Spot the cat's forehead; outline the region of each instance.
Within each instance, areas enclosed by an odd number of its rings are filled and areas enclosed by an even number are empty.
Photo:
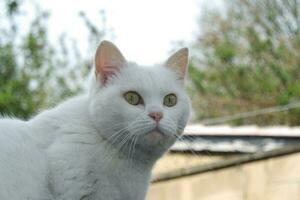
[[[135,66],[130,66],[125,68],[121,71],[117,81],[118,83],[122,84],[122,87],[127,88],[136,88],[142,90],[166,91],[179,89],[181,85],[179,79],[178,81],[178,76],[175,72],[171,70],[166,67],[158,65],[156,66],[151,66],[147,67],[139,66],[133,65]]]

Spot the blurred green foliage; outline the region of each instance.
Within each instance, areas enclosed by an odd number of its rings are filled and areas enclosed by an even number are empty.
[[[296,0],[231,0],[225,2],[224,12],[214,10],[204,11],[200,19],[200,33],[194,45],[195,56],[190,67],[190,76],[192,84],[192,93],[193,105],[198,120],[230,115],[264,108],[300,101],[300,1]],[[270,125],[276,124],[295,125],[300,125],[300,108],[287,111],[232,121],[231,124],[247,124]]]
[[[197,39],[193,45],[194,56],[190,65],[189,71],[192,88],[190,88],[195,114],[198,120],[230,115],[300,101],[300,4],[298,0],[233,0],[224,2],[225,7],[220,11],[205,9],[199,21],[200,30]],[[20,18],[24,17],[22,10],[23,0],[2,0],[0,4],[0,114],[26,118],[30,117],[40,109],[51,105],[82,90],[82,81],[92,66],[93,51],[87,56],[81,54],[77,46],[77,42],[69,38],[67,34],[62,34],[59,39],[59,45],[54,45],[49,41],[47,24],[50,14],[36,6],[35,16],[27,28],[20,22]],[[232,121],[230,122],[237,125],[246,124],[270,125],[275,124],[300,125],[300,109],[292,109],[292,110]],[[79,14],[90,35],[87,40],[91,49],[95,49],[98,43],[106,33],[106,27],[99,28],[83,12]],[[102,20],[102,25],[106,24]]]
[[[82,82],[83,78],[86,77],[92,65],[92,56],[85,59],[78,49],[76,41],[71,40],[66,34],[62,34],[59,39],[59,45],[54,47],[49,41],[48,36],[47,22],[50,14],[36,6],[35,15],[28,27],[24,27],[20,20],[24,15],[22,8],[23,1],[19,0],[5,0],[0,2],[0,101],[0,115],[5,115],[18,117],[26,119],[36,113],[39,109],[53,105],[53,103],[59,101],[80,91],[83,87]],[[93,41],[100,41],[106,32],[101,29],[97,29],[85,15],[81,12],[81,16],[84,21],[92,39],[91,44],[95,45]]]

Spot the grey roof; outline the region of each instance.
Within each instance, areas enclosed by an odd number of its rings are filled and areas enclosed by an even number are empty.
[[[295,128],[281,126],[273,127],[265,127],[247,126],[241,127],[219,126],[212,126],[208,127],[200,125],[191,125],[186,128],[182,137],[171,147],[171,151],[176,152],[207,152],[230,153],[253,153],[263,151],[267,151],[291,145],[300,145],[300,127],[293,127]]]
[[[241,136],[262,136],[283,137],[300,137],[300,127],[277,126],[264,127],[252,126],[230,126],[226,125],[210,126],[206,126],[199,124],[193,124],[187,126],[184,132],[184,134],[189,135],[207,135],[234,136],[238,135]]]

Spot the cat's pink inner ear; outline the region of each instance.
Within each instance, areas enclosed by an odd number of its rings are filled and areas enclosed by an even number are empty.
[[[188,48],[182,48],[176,52],[171,56],[169,58],[166,62],[166,66],[171,69],[177,72],[178,74],[180,79],[184,80],[188,66],[189,52]]]
[[[104,85],[110,77],[117,73],[123,67],[127,65],[127,61],[126,60],[118,48],[112,43],[108,41],[102,41],[97,50],[95,58],[95,66],[96,64],[95,72],[98,79],[99,77],[101,81]]]

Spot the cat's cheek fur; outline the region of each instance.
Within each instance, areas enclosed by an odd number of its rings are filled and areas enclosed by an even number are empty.
[[[111,138],[112,134],[118,132],[122,128],[127,127],[134,118],[138,117],[139,114],[143,112],[143,108],[135,108],[127,103],[124,99],[122,95],[120,87],[106,87],[108,88],[101,89],[99,93],[97,93],[90,95],[89,115],[92,122],[94,126],[97,130],[101,137],[105,139]]]

